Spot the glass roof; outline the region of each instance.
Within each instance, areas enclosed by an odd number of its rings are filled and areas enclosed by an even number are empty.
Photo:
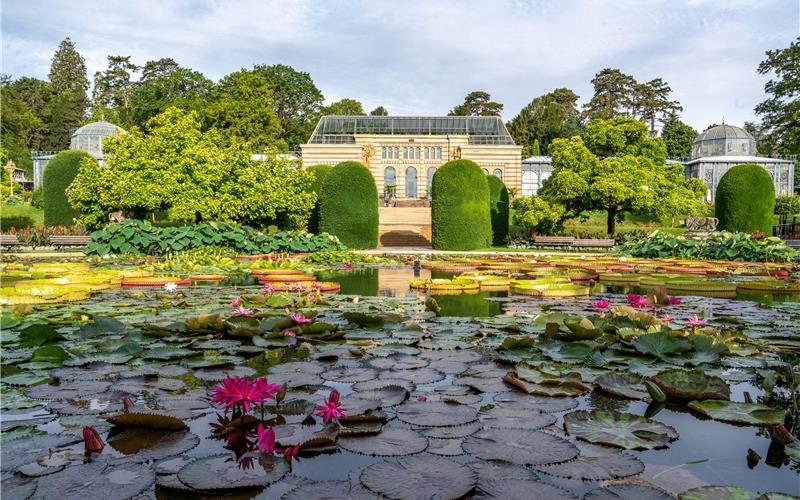
[[[513,140],[500,117],[488,116],[445,116],[437,117],[383,116],[322,116],[308,143],[315,144],[341,144],[354,143],[356,134],[403,135],[469,135],[469,144],[515,145]]]

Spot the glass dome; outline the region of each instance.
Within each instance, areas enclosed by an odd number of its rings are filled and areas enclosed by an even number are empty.
[[[747,131],[742,128],[730,125],[723,124],[709,128],[697,136],[692,144],[691,153],[692,159],[716,156],[755,156],[756,152],[756,143],[754,138]]]
[[[123,129],[111,123],[103,121],[98,121],[87,124],[75,130],[71,136],[70,145],[70,149],[84,151],[99,160],[103,158],[102,141],[107,135],[117,135],[125,132]]]

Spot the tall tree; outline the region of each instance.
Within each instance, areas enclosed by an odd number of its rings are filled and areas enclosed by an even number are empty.
[[[611,68],[605,68],[594,76],[591,82],[594,87],[594,94],[592,98],[584,107],[584,115],[590,119],[609,119],[619,116],[631,116],[634,107],[633,89],[637,82],[632,76],[622,73],[619,69]]]
[[[45,133],[43,120],[40,115],[29,105],[19,84],[20,80],[27,80],[26,86],[36,86],[40,84],[49,90],[49,83],[31,78],[21,79],[13,83],[7,75],[0,75],[0,108],[2,112],[2,120],[0,120],[0,147],[4,151],[5,159],[12,159],[19,168],[23,168],[30,173],[32,166],[30,155],[30,149],[39,149]]]
[[[86,73],[86,66],[83,58],[79,53],[70,38],[66,38],[59,45],[52,58],[49,78],[53,93],[46,112],[46,136],[44,145],[47,149],[58,150],[66,148],[69,144],[70,132],[79,126],[84,119],[88,103],[87,94],[89,83]]]
[[[141,75],[140,84],[146,84],[155,79],[167,76],[176,71],[181,67],[171,58],[162,58],[160,59],[147,61],[142,68]]]
[[[450,116],[500,116],[503,109],[504,105],[498,102],[491,100],[490,94],[484,91],[473,91],[466,96],[463,103],[453,108],[448,114]]]
[[[781,154],[800,154],[800,36],[785,49],[770,50],[766,52],[766,59],[759,64],[758,72],[763,75],[774,75],[765,85],[764,89],[768,98],[756,106],[755,112],[762,117],[762,126],[769,130],[768,134],[775,145],[775,152]]]
[[[86,102],[86,93],[89,87],[89,82],[86,71],[86,67],[84,59],[77,50],[75,44],[68,37],[61,41],[51,60],[51,65],[48,77],[54,91],[58,95],[67,92],[74,92],[83,96],[85,106]]]
[[[322,108],[322,114],[329,115],[365,116],[366,114],[361,103],[356,100],[348,98],[344,98],[342,99]]]
[[[645,121],[649,123],[650,131],[650,136],[656,137],[655,123],[659,117],[663,122],[668,117],[673,115],[683,109],[679,102],[670,100],[669,95],[672,91],[669,85],[660,78],[657,78],[645,83],[638,83],[634,85],[635,114]]]
[[[269,82],[276,111],[281,123],[282,130],[280,138],[284,140],[289,146],[305,143],[309,138],[316,124],[323,101],[323,95],[314,83],[309,73],[298,71],[287,65],[278,64],[270,66],[256,66],[254,69],[263,73]]]
[[[143,127],[149,119],[161,113],[171,106],[187,111],[202,111],[206,106],[208,97],[214,86],[213,82],[198,72],[184,68],[178,68],[157,76],[151,76],[148,80],[143,79],[133,93],[130,102],[130,119],[132,124]]]
[[[370,116],[388,116],[389,114],[387,109],[383,106],[379,106],[369,112]]]
[[[131,61],[130,56],[110,56],[108,58],[108,68],[102,72],[96,72],[94,76],[94,87],[92,101],[93,108],[110,109],[126,124],[130,124],[129,109],[131,96],[138,85],[134,74],[139,71],[139,67]]]
[[[572,136],[579,133],[581,127],[580,114],[576,106],[578,96],[568,88],[559,88],[547,94],[535,98],[527,105],[521,111],[508,125],[509,131],[517,144],[523,146],[523,155],[537,155],[547,151],[550,144],[555,138]],[[534,152],[535,144],[539,144],[539,153]]]
[[[671,115],[666,120],[661,132],[661,137],[665,144],[667,149],[667,158],[688,158],[691,154],[691,146],[698,133],[695,129],[681,121],[677,115]]]

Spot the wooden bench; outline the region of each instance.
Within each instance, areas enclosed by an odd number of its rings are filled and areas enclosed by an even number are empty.
[[[90,236],[86,235],[59,236],[50,236],[50,241],[52,245],[58,248],[71,247],[84,247],[88,244],[90,240]]]
[[[21,244],[16,234],[0,234],[0,247],[11,247],[20,246]]]
[[[575,237],[543,236],[534,236],[534,246],[549,247],[570,247],[575,240]]]
[[[615,239],[575,239],[572,244],[572,247],[579,248],[613,248],[615,244]]]

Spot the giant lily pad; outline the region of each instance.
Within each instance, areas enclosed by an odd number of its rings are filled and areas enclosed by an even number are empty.
[[[338,444],[346,450],[366,455],[387,456],[398,456],[415,454],[424,451],[428,445],[428,439],[416,432],[408,429],[398,428],[389,428],[382,430],[379,434],[360,437],[339,438]]]
[[[709,375],[700,370],[669,369],[663,371],[652,377],[652,381],[669,397],[677,399],[704,400],[708,399],[729,400],[731,391],[725,381],[718,377]]]
[[[784,410],[774,409],[764,405],[717,400],[706,400],[704,401],[692,401],[688,403],[689,408],[699,412],[710,418],[726,422],[754,425],[759,426],[783,424],[785,416]]]
[[[674,339],[667,334],[662,332],[639,335],[633,344],[638,351],[644,354],[648,354],[662,359],[666,356],[680,351],[680,344]]]
[[[597,488],[588,492],[584,497],[584,500],[669,500],[675,497],[662,490],[647,486],[638,484],[614,484],[601,488]]]
[[[644,399],[648,397],[648,393],[643,383],[643,379],[635,374],[620,372],[612,372],[596,378],[594,382],[595,386],[607,393],[618,396],[630,399]]]
[[[107,418],[108,422],[116,426],[126,428],[141,428],[171,430],[181,430],[187,428],[186,424],[180,419],[173,416],[154,413],[145,413],[131,412],[129,413],[122,413]]]
[[[598,481],[623,478],[641,473],[644,469],[644,464],[636,457],[610,448],[584,443],[578,443],[580,455],[573,460],[561,463],[537,466],[536,469],[544,473],[554,476],[585,481]]]
[[[144,462],[162,459],[168,457],[181,454],[193,448],[199,444],[200,440],[197,436],[185,430],[176,432],[161,430],[139,429],[130,429],[109,437],[108,445],[125,456],[125,461],[138,462]]]
[[[365,468],[360,477],[361,483],[370,490],[393,499],[409,500],[422,498],[457,499],[467,495],[477,484],[477,474],[467,466],[442,457],[403,457],[390,461],[380,462]]]
[[[463,447],[466,452],[486,460],[498,460],[523,465],[538,465],[562,462],[575,458],[580,453],[575,445],[564,439],[557,436],[539,431],[529,431],[513,429],[488,429],[469,436],[464,440]]]
[[[400,420],[404,422],[416,425],[428,427],[451,426],[466,424],[475,421],[478,413],[477,410],[469,406],[458,404],[452,404],[441,402],[407,402],[397,408],[397,415]]]
[[[557,420],[555,416],[533,410],[501,408],[496,407],[487,412],[483,413],[479,416],[484,425],[484,428],[503,428],[533,430],[540,429],[548,426],[554,424]]]
[[[678,496],[679,500],[750,500],[754,497],[747,489],[734,486],[704,486],[685,491]]]
[[[281,479],[289,470],[289,465],[287,461],[280,459],[272,460],[267,469],[260,464],[250,468],[241,467],[231,454],[226,454],[197,459],[184,466],[178,473],[178,479],[189,487],[200,490],[220,490],[262,486],[266,486]]]
[[[479,482],[476,494],[471,498],[478,499],[490,498],[495,499],[520,500],[578,500],[577,496],[570,492],[561,488],[536,480],[512,479],[483,479]]]
[[[575,398],[567,397],[554,397],[530,395],[516,391],[512,392],[501,393],[494,396],[495,403],[504,408],[515,408],[536,410],[547,413],[556,413],[569,410],[578,407],[578,402]]]
[[[649,419],[628,413],[624,413],[611,410],[598,410],[588,411],[580,410],[564,415],[564,429],[570,434],[589,442],[609,445],[627,449],[651,449],[660,447],[677,438],[678,434],[673,428]]]
[[[102,461],[71,466],[59,472],[45,476],[39,479],[36,491],[32,498],[39,499],[66,498],[107,498],[111,497],[125,499],[135,497],[151,486],[155,480],[155,474],[151,466],[142,464],[127,464],[110,467]]]
[[[280,497],[283,500],[335,499],[362,500],[378,500],[379,497],[365,488],[360,484],[353,485],[350,481],[326,481],[310,482],[299,485],[284,495]]]

